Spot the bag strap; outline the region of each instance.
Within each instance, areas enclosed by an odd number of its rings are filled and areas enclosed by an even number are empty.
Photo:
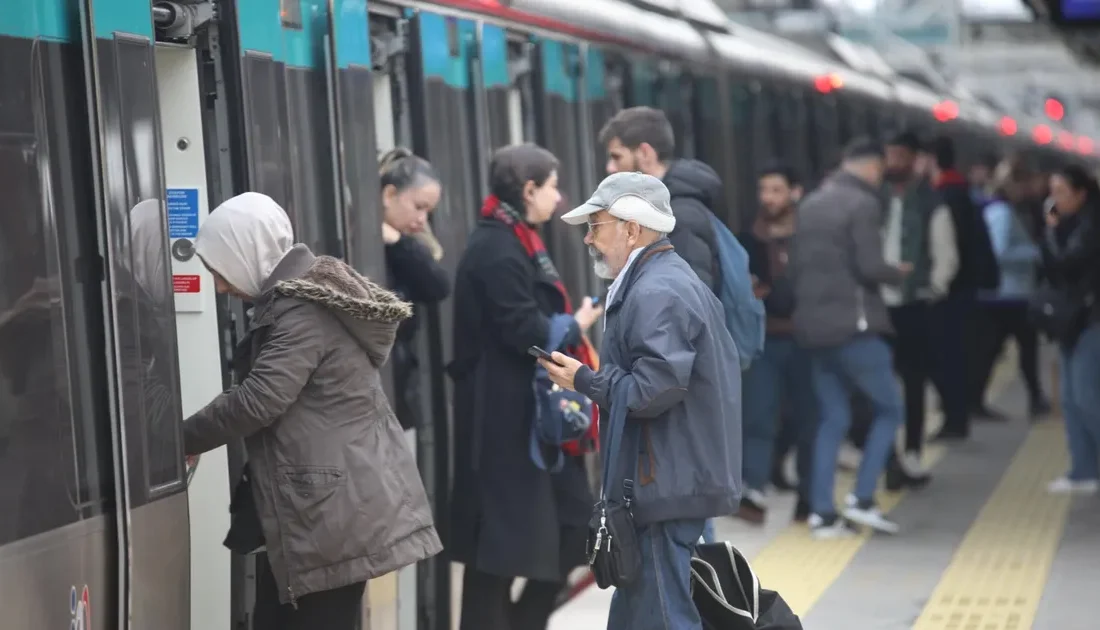
[[[603,478],[600,497],[603,502],[617,502],[621,500],[628,507],[634,499],[634,475],[638,465],[639,448],[637,443],[629,444],[625,447],[630,449],[629,464],[621,484],[622,496],[616,496],[611,475],[612,471],[619,470],[616,466],[619,455],[623,448],[624,435],[627,429],[628,405],[627,407],[628,385],[627,379],[621,377],[612,387],[612,396],[608,427],[609,436],[607,453],[604,459]]]

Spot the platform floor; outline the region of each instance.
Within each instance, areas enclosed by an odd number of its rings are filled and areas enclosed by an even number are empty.
[[[920,491],[896,494],[881,493],[881,503],[904,529],[897,536],[867,535],[843,541],[813,541],[804,526],[790,524],[794,498],[789,495],[772,495],[767,524],[757,527],[733,518],[719,519],[718,536],[732,542],[749,557],[764,587],[778,591],[801,617],[807,630],[1097,630],[1094,605],[1100,595],[1100,496],[1070,498],[1047,495],[1045,484],[1066,470],[1067,458],[1062,424],[1057,415],[1033,425],[1023,417],[1025,391],[1014,375],[1015,360],[1002,361],[994,381],[993,406],[1016,415],[1008,423],[975,423],[972,439],[963,445],[930,447],[925,455],[934,477],[931,484]],[[611,593],[592,587],[558,611],[551,620],[550,630],[604,630]],[[851,482],[851,474],[840,475],[838,494]],[[1048,353],[1044,360],[1048,366],[1054,357]],[[1048,383],[1048,392],[1056,391],[1054,383]]]

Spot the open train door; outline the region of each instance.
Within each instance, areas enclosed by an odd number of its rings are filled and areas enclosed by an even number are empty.
[[[117,544],[113,567],[117,577],[118,618],[110,627],[125,629],[159,627],[165,619],[186,619],[189,615],[189,538],[188,509],[180,433],[181,415],[172,283],[169,273],[168,237],[159,117],[152,11],[149,0],[81,0],[80,7],[95,189],[94,201],[106,270],[104,300],[111,407]]]

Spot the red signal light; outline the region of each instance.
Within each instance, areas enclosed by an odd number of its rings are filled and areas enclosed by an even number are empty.
[[[999,130],[1002,135],[1009,136],[1015,135],[1018,130],[1018,124],[1014,119],[1008,116],[1003,116],[999,123]]]
[[[1055,121],[1060,121],[1063,119],[1065,111],[1064,106],[1060,101],[1054,98],[1047,98],[1044,103],[1044,111],[1047,117]]]
[[[1090,138],[1083,136],[1079,136],[1077,139],[1077,151],[1088,156],[1093,153],[1094,147],[1094,143]]]
[[[843,87],[844,83],[842,77],[835,73],[819,76],[814,79],[814,88],[821,93],[826,94]]]
[[[933,108],[933,116],[940,122],[947,122],[956,119],[959,114],[959,108],[957,103],[953,101],[947,100],[936,104]]]
[[[1058,133],[1058,142],[1061,147],[1066,150],[1074,150],[1075,146],[1075,140],[1073,135],[1065,130]]]
[[[1053,139],[1053,133],[1049,126],[1041,124],[1035,127],[1032,134],[1034,141],[1040,144],[1049,144]]]

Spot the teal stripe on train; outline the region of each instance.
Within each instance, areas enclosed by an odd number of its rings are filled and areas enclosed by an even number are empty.
[[[367,0],[335,0],[335,15],[336,59],[338,68],[344,69],[351,65],[370,67],[371,62],[367,5]]]
[[[585,74],[586,97],[590,100],[601,100],[607,97],[605,82],[605,65],[603,51],[595,47],[589,46],[587,49]]]
[[[578,46],[571,44],[566,44],[552,39],[540,39],[539,41],[544,82],[544,88],[547,93],[556,95],[568,102],[575,102],[577,98],[577,87],[575,78],[570,75],[567,69],[567,64],[572,65],[579,55]]]
[[[473,22],[422,11],[416,12],[407,9],[406,16],[415,16],[419,23],[422,62],[425,79],[437,78],[443,80],[446,85],[458,89],[467,89],[469,85],[469,46],[474,39],[476,26]],[[458,38],[457,55],[451,55],[451,40],[448,35],[449,28],[457,31]]]
[[[325,36],[329,31],[328,0],[299,0],[302,29],[283,27],[279,0],[236,0],[241,50],[270,54],[274,60],[293,67],[314,68],[323,67],[324,57]],[[337,46],[349,46],[346,57],[351,60],[344,63],[369,63],[369,48],[363,41],[366,37],[366,11],[365,0],[336,0],[338,7],[338,18],[346,12],[351,15],[346,26],[343,19],[337,19]],[[344,57],[344,50],[337,49],[338,58]],[[353,55],[351,51],[361,50]],[[361,52],[365,46],[367,52]]]
[[[148,0],[93,0],[94,9],[93,20],[96,37],[102,39],[112,39],[115,33],[124,33],[138,35],[153,39],[153,30],[151,4]]]
[[[67,0],[0,0],[0,4],[4,5],[0,12],[0,36],[34,39],[39,37],[56,41],[71,41],[75,17],[72,21],[67,13]]]
[[[485,23],[482,28],[482,66],[485,86],[490,89],[496,87],[508,88],[510,84],[508,65],[507,37],[503,28]]]

